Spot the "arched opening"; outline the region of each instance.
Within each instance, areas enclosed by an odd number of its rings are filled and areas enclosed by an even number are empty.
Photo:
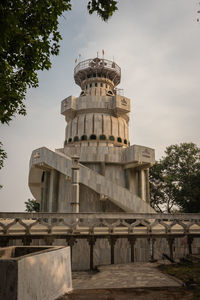
[[[90,137],[91,140],[96,140],[96,135],[92,134]]]
[[[114,141],[115,140],[114,136],[109,136],[109,140]]]
[[[71,143],[72,142],[72,138],[69,138],[68,141],[68,143]]]
[[[118,137],[117,140],[119,143],[122,143],[122,141],[121,137]]]
[[[108,90],[107,95],[113,95],[113,92],[110,90]]]
[[[87,139],[87,135],[83,135],[81,138],[82,141],[86,141]]]
[[[67,140],[64,141],[64,146],[68,145],[67,144]]]
[[[74,137],[74,142],[75,142],[79,141],[79,137],[77,136]]]
[[[124,140],[124,144],[127,144],[127,140],[125,138]]]
[[[104,135],[100,135],[100,140],[106,140],[106,136]]]

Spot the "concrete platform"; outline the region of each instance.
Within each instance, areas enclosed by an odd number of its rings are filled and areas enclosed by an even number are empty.
[[[61,300],[127,300],[131,299],[143,300],[173,300],[177,299],[188,300],[192,299],[192,292],[184,288],[181,281],[165,274],[164,274],[157,269],[158,263],[131,263],[133,264],[113,265],[107,265],[98,267],[99,272],[73,272],[73,291],[58,299]]]
[[[73,272],[73,290],[82,289],[95,289],[118,288],[126,288],[161,287],[178,287],[182,286],[182,282],[167,275],[161,272],[157,269],[158,263],[132,263],[128,264],[108,265],[98,267],[99,272],[94,273],[88,272]]]

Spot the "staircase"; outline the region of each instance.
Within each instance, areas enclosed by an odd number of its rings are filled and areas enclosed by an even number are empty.
[[[151,206],[136,195],[132,193],[127,189],[120,186],[112,182],[103,176],[79,163],[80,169],[80,175],[79,182],[84,185],[88,187],[99,194],[104,195],[111,201],[116,205],[122,209],[127,212],[150,213],[155,213],[154,209]],[[50,150],[45,147],[43,147],[33,151],[30,161],[30,171],[29,176],[30,188],[33,193],[32,186],[31,178],[34,177],[35,167],[44,168],[54,169],[63,174],[69,178],[71,178],[71,171],[72,163],[71,158],[62,153],[54,152]]]

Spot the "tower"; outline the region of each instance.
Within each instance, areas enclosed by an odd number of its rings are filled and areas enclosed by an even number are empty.
[[[61,102],[61,114],[65,116],[66,124],[64,147],[53,152],[45,148],[38,149],[33,152],[30,163],[29,186],[34,196],[41,204],[41,211],[73,212],[74,187],[78,185],[78,212],[120,212],[124,211],[145,212],[154,212],[149,203],[149,168],[154,162],[154,150],[143,146],[134,145],[130,147],[129,132],[129,123],[130,101],[117,87],[121,79],[121,69],[115,62],[97,57],[80,62],[74,69],[74,80],[81,89],[79,97],[69,96]],[[80,163],[73,169],[73,159],[75,155]],[[76,176],[76,184],[72,177]]]
[[[130,100],[120,95],[116,87],[120,83],[121,75],[121,68],[114,62],[103,59],[96,58],[81,62],[74,68],[74,77],[76,84],[81,87],[81,92],[79,98],[69,97],[62,101],[62,114],[65,115],[67,123],[65,142],[65,147],[68,147],[77,145],[91,147],[89,146],[127,147],[129,144],[129,139],[128,126],[129,118],[128,114],[130,110]]]

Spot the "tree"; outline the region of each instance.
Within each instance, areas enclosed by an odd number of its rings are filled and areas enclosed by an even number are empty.
[[[166,156],[161,159],[150,169],[151,200],[152,206],[158,211],[171,213],[174,209],[178,209],[183,212],[200,212],[200,149],[193,143],[183,143],[179,145],[172,145],[166,148],[165,152]]]
[[[37,71],[42,70],[49,70],[51,66],[50,56],[59,54],[59,43],[62,38],[58,30],[58,18],[66,11],[71,11],[71,0],[44,0],[40,1],[32,0],[1,0],[0,7],[0,98],[0,123],[4,123],[8,124],[16,114],[26,115],[26,110],[24,102],[25,100],[27,89],[31,87],[38,87],[38,78]],[[95,12],[106,22],[117,8],[117,1],[111,0],[90,0],[87,6],[90,15]],[[0,153],[1,163],[5,158],[5,151],[2,149]]]
[[[150,169],[150,177],[151,205],[155,210],[162,213],[164,212],[171,213],[175,203],[174,195],[173,194],[173,186],[167,175],[165,174],[164,167],[161,161],[160,162],[156,162],[154,166]]]
[[[62,38],[58,30],[58,17],[62,15],[65,11],[71,10],[71,0],[44,0],[40,1],[18,0],[2,0],[0,6],[0,96],[0,119],[1,123],[9,123],[14,115],[19,114],[25,115],[26,111],[24,102],[26,93],[28,87],[38,87],[38,79],[37,70],[47,70],[51,68],[50,55],[59,55],[59,43]],[[93,0],[88,2],[88,10],[90,14],[96,12],[105,22],[110,17],[117,8],[117,2],[112,0]]]
[[[40,210],[40,205],[36,200],[32,199],[28,199],[25,203],[26,208],[25,211],[30,212],[39,212]]]

